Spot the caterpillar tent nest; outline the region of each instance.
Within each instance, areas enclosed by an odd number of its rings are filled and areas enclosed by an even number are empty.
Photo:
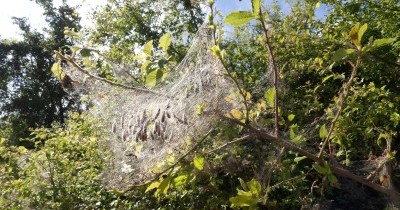
[[[107,181],[110,186],[122,189],[131,183],[141,183],[151,178],[176,160],[216,125],[219,120],[217,115],[228,113],[233,109],[241,109],[242,102],[238,96],[238,90],[233,80],[225,74],[225,69],[217,57],[209,50],[214,42],[211,30],[203,26],[197,33],[187,54],[180,64],[173,70],[161,85],[148,91],[123,88],[86,77],[82,72],[70,69],[68,73],[74,81],[78,81],[84,88],[86,93],[81,96],[90,100],[92,105],[89,109],[89,113],[103,125],[109,129],[109,133],[107,143],[111,153],[111,168],[104,172]]]

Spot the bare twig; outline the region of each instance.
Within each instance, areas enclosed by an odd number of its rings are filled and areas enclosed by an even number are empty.
[[[224,148],[233,144],[240,143],[240,142],[245,141],[251,138],[251,136],[250,135],[246,135],[240,138],[237,138],[220,146],[208,152],[209,153],[213,153]]]
[[[284,180],[274,185],[270,186],[271,189],[279,187],[279,186],[288,182],[289,182],[299,179],[308,175],[310,171],[308,171],[308,172],[294,177]]]

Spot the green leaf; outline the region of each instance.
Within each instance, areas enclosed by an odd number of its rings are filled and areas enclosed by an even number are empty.
[[[188,179],[188,175],[186,174],[182,175],[181,175],[175,178],[174,178],[173,182],[175,186],[176,187],[180,187],[186,184]]]
[[[82,57],[89,57],[91,53],[91,50],[87,48],[84,48],[80,50],[80,53]]]
[[[220,57],[221,55],[220,49],[219,46],[215,45],[211,47],[211,50],[215,56]]]
[[[170,186],[170,184],[172,177],[170,176],[168,176],[162,180],[157,189],[156,193],[159,195],[159,194],[163,194],[166,195],[168,190]]]
[[[316,10],[317,9],[321,6],[321,2],[317,2],[315,6]]]
[[[319,173],[323,175],[325,175],[329,174],[330,170],[324,167],[323,167],[320,165],[316,163],[311,166]]]
[[[320,127],[319,131],[319,135],[321,139],[325,139],[327,137],[328,133],[327,129],[326,128],[325,124],[324,124]]]
[[[153,44],[153,40],[150,40],[150,41],[146,43],[143,47],[143,52],[149,56],[152,56],[152,50]]]
[[[349,35],[354,44],[356,45],[359,50],[361,47],[360,41],[358,37],[359,28],[359,24],[356,24],[356,25],[352,27],[349,33]]]
[[[145,75],[151,66],[152,62],[148,60],[144,62],[141,67],[141,72],[144,76]]]
[[[253,198],[251,194],[246,194],[244,195],[240,195],[233,197],[232,197],[229,199],[232,204],[231,205],[232,208],[237,207],[253,207],[257,205],[258,200],[254,198]]]
[[[204,163],[205,163],[204,157],[201,157],[196,155],[194,158],[194,166],[197,170],[202,171],[204,167]]]
[[[259,17],[259,12],[261,4],[261,0],[252,0],[252,5],[253,13],[254,17]]]
[[[265,94],[265,98],[267,102],[270,107],[274,107],[275,101],[275,89],[273,88],[269,88]]]
[[[331,173],[327,175],[328,180],[332,187],[333,186],[337,186],[338,184],[338,180],[334,174]]]
[[[294,114],[290,114],[288,117],[288,121],[290,122],[294,120],[295,116]]]
[[[243,190],[248,191],[247,185],[243,179],[239,178],[239,181],[241,186]]]
[[[342,48],[338,50],[333,53],[332,60],[336,62],[340,61],[341,60],[347,56],[355,52],[355,50],[353,49],[344,49]]]
[[[145,54],[138,54],[140,55],[135,55],[133,58],[137,60],[146,60],[148,56]]]
[[[400,115],[396,112],[395,112],[391,114],[390,119],[394,124],[394,128],[395,126],[396,128],[399,123],[400,119]]]
[[[168,49],[171,43],[171,37],[170,32],[169,32],[165,34],[160,38],[159,43],[159,49],[160,47],[163,51],[167,52]]]
[[[231,25],[236,27],[241,25],[246,24],[251,21],[254,17],[251,11],[234,11],[226,16],[224,20],[224,22]]]
[[[380,39],[374,40],[373,45],[373,47],[379,47],[381,46],[390,44],[396,41],[398,39],[394,38],[382,38],[384,39]]]
[[[334,76],[333,74],[330,75],[323,78],[322,83],[326,82],[328,80]]]
[[[158,187],[160,184],[158,181],[154,181],[156,182],[153,182],[146,188],[145,193],[147,193],[147,192],[152,190]]]
[[[160,69],[156,69],[158,70],[151,71],[146,77],[146,85],[150,87],[154,87],[157,84],[162,81],[163,76],[164,72]]]
[[[242,112],[240,110],[236,109],[232,109],[230,112],[230,113],[232,116],[234,118],[238,120],[244,119],[242,118],[244,117]]]
[[[252,194],[253,195],[258,196],[261,192],[261,186],[260,182],[254,179],[253,179],[247,183],[247,185],[249,189]]]
[[[362,40],[362,38],[368,27],[368,26],[369,25],[366,24],[362,25],[359,29],[357,35],[358,33],[358,39],[360,43]]]
[[[306,159],[308,157],[304,156],[300,156],[302,157],[296,157],[294,160],[294,162],[298,163],[302,160]]]
[[[61,63],[59,62],[57,62],[53,64],[51,70],[54,75],[58,80],[62,81],[65,76],[65,74],[61,67]]]

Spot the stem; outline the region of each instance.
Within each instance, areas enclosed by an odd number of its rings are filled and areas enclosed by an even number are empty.
[[[318,155],[318,158],[321,159],[324,151],[326,147],[330,141],[329,141],[335,127],[337,121],[342,111],[344,103],[345,98],[346,100],[347,93],[352,84],[355,77],[357,73],[357,70],[359,66],[361,61],[360,57],[359,55],[355,64],[350,63],[353,67],[351,75],[349,79],[345,84],[340,94],[339,93],[338,106],[338,110],[330,126],[328,134],[325,139]]]
[[[263,18],[263,13],[261,7],[259,9],[259,19],[261,23],[264,34],[264,38],[265,44],[269,53],[269,59],[272,66],[272,69],[274,73],[274,79],[273,81],[275,90],[274,105],[275,123],[274,121],[275,136],[277,137],[281,136],[279,134],[279,119],[278,98],[278,78],[279,72],[276,64],[275,57],[273,51],[268,34],[268,29],[266,25],[265,21]]]
[[[240,143],[240,142],[245,141],[251,138],[251,136],[250,135],[246,135],[240,138],[237,138],[222,145],[208,152],[209,153],[213,153],[226,147],[233,144]]]
[[[279,128],[279,109],[278,98],[279,94],[278,87],[278,79],[279,71],[276,63],[275,58],[268,33],[268,29],[264,19],[262,10],[261,5],[258,12],[259,16],[259,20],[261,23],[262,28],[264,33],[264,37],[265,45],[267,48],[269,55],[269,59],[272,69],[274,73],[274,78],[273,83],[275,91],[274,102],[274,119],[275,117],[274,126],[274,131],[275,137],[280,137]],[[267,175],[264,181],[264,183],[269,183],[267,184],[269,187],[272,175],[272,174],[275,168],[281,161],[281,159],[285,151],[285,146],[282,146],[280,150],[276,159],[270,169],[268,170]]]
[[[239,93],[242,97],[246,112],[245,115],[245,120],[246,124],[249,123],[249,107],[246,96],[247,94],[244,92],[239,83],[237,80],[228,69],[228,65],[226,63],[222,58],[222,56],[217,56],[218,58],[221,62],[225,70],[228,75],[228,77],[232,79],[239,92]],[[214,25],[213,31],[213,35],[214,45],[219,46],[217,42],[216,35],[216,29],[214,24],[212,22],[211,24],[213,27]],[[211,6],[210,9],[211,15],[213,15],[213,6]]]

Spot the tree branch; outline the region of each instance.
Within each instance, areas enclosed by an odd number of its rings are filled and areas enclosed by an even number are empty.
[[[273,142],[280,146],[292,151],[296,152],[316,162],[321,164],[325,163],[325,160],[293,143],[288,140],[278,137],[273,136],[263,130],[259,129],[247,124],[245,124],[235,119],[230,118],[223,116],[219,116],[225,120],[242,126],[250,132],[250,135],[257,137],[260,139]],[[377,191],[385,194],[397,201],[400,199],[400,193],[392,189],[385,188],[380,185],[370,182],[362,177],[359,176],[349,171],[342,166],[335,163],[329,162],[327,163],[333,172],[334,173],[339,176],[350,179],[361,184],[369,187]]]
[[[102,78],[94,75],[90,73],[84,69],[78,64],[70,57],[68,55],[64,55],[57,51],[54,51],[57,56],[58,57],[72,64],[72,66],[76,68],[77,70],[90,77],[99,81],[101,81],[109,84],[115,86],[140,92],[152,93],[153,94],[166,97],[169,98],[169,96],[162,94],[152,90],[138,87],[129,86],[112,81],[105,78]]]
[[[357,73],[357,71],[361,61],[360,54],[357,59],[356,64],[351,64],[353,69],[351,75],[349,79],[345,84],[340,94],[339,93],[338,105],[338,109],[332,122],[327,135],[323,143],[317,158],[322,158],[323,153],[326,147],[330,141],[330,138],[332,134],[335,127],[337,121],[342,111],[344,104],[344,100],[346,99],[347,93],[349,89],[352,84],[355,77]]]

